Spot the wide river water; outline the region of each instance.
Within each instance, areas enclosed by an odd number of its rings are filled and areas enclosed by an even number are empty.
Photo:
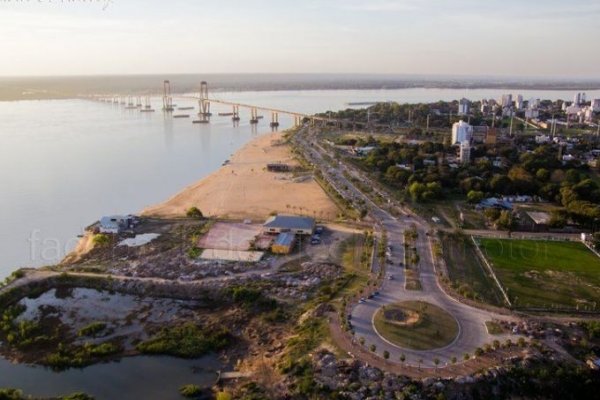
[[[0,280],[19,266],[38,266],[56,262],[73,247],[83,228],[106,214],[136,213],[147,206],[164,200],[183,188],[215,170],[234,152],[258,134],[270,131],[268,124],[270,116],[266,114],[258,126],[250,126],[248,110],[242,110],[240,125],[234,126],[230,118],[216,116],[219,111],[230,112],[230,108],[213,104],[213,115],[210,125],[192,124],[192,118],[175,119],[160,112],[160,99],[153,99],[155,113],[142,113],[115,105],[84,100],[67,100],[0,102]],[[212,379],[209,375],[193,377],[192,366],[214,364],[209,360],[188,361],[159,357],[126,358],[119,363],[101,364],[83,369],[58,373],[42,368],[11,364],[0,358],[0,385],[24,388],[29,394],[54,395],[67,393],[72,390],[87,390],[99,399],[172,398],[179,384]],[[360,90],[292,91],[217,93],[216,98],[307,113],[347,108],[347,102],[397,101],[403,103],[432,102],[440,100],[498,98],[504,93],[518,93],[514,90],[401,89],[397,90]],[[572,91],[522,91],[524,98],[537,97],[544,99],[573,99]],[[177,106],[196,106],[196,111],[177,111],[176,113],[197,113],[197,104],[176,100]],[[291,119],[281,115],[281,129],[291,126]],[[588,92],[588,98],[600,97],[600,91]]]

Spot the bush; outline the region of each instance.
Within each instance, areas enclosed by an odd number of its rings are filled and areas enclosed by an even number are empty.
[[[186,213],[186,216],[190,218],[201,219],[203,218],[203,214],[202,213],[196,206],[189,208]]]
[[[201,392],[201,390],[199,386],[192,384],[188,384],[181,387],[180,387],[179,391],[182,396],[190,398],[197,397]]]
[[[146,341],[139,343],[136,347],[140,352],[150,354],[160,354],[171,355],[186,358],[195,358],[212,351],[217,351],[222,349],[229,345],[230,339],[229,331],[225,328],[202,328],[190,322],[179,326],[163,328],[160,332]]]
[[[105,246],[109,244],[110,244],[111,240],[110,236],[106,234],[95,234],[92,240],[94,245],[101,246]]]
[[[101,322],[92,322],[78,331],[78,335],[79,337],[86,336],[95,336],[105,329],[107,325],[108,324]]]

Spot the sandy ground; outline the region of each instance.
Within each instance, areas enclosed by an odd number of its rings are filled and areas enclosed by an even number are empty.
[[[183,216],[188,208],[196,206],[207,216],[213,216],[233,218],[253,218],[263,220],[272,212],[302,214],[322,218],[333,219],[337,213],[336,207],[319,185],[312,178],[299,182],[294,182],[291,174],[274,173],[266,171],[266,164],[273,162],[295,163],[288,146],[279,144],[281,133],[271,133],[260,136],[243,147],[231,158],[230,163],[207,177],[188,187],[167,201],[144,210],[142,214],[163,217]]]

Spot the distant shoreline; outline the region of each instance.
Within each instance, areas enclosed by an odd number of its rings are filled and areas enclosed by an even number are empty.
[[[0,77],[0,101],[72,99],[92,95],[109,95],[116,94],[137,96],[154,95],[162,95],[162,80],[169,79],[175,93],[192,93],[198,91],[200,81],[207,80],[211,92],[243,92],[290,91],[350,90],[444,89],[465,90],[494,89],[498,90],[581,91],[600,90],[600,78],[581,79],[553,78],[468,77],[399,75],[333,74],[210,74],[200,75],[178,74],[159,75],[42,77]]]

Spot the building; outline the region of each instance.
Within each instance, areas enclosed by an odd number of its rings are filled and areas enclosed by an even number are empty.
[[[267,166],[267,170],[270,172],[287,172],[291,170],[292,169],[288,164],[282,163],[268,163]]]
[[[523,96],[519,94],[516,99],[515,103],[515,107],[517,110],[521,110],[523,107],[524,103]]]
[[[278,235],[276,239],[273,243],[271,247],[271,251],[275,254],[290,254],[293,250],[296,239],[294,233],[288,232],[283,232]]]
[[[132,228],[135,222],[135,217],[129,215],[125,216],[105,216],[100,219],[98,226],[98,231],[101,233],[117,234]]]
[[[307,217],[288,215],[278,215],[269,218],[263,225],[263,229],[265,233],[276,233],[289,232],[300,235],[312,235],[315,228],[315,221],[313,218]]]
[[[497,142],[497,132],[495,127],[490,127],[492,128],[488,129],[486,136],[485,143],[489,145],[495,145]]]
[[[551,219],[550,214],[545,212],[530,211],[524,213],[528,218],[523,221],[528,223],[530,229],[534,231],[547,231]]]
[[[511,211],[513,207],[511,203],[508,201],[502,199],[494,198],[488,198],[483,200],[478,204],[477,208],[480,209],[485,209],[494,208],[502,210],[506,210]]]
[[[462,120],[453,124],[452,131],[452,144],[456,144],[471,140],[473,133],[473,127],[469,124]]]
[[[506,95],[502,95],[501,102],[500,100],[502,108],[512,107],[513,103],[512,96],[512,94],[504,94]]]
[[[600,112],[600,99],[593,99],[591,102],[591,107],[594,112]]]
[[[471,146],[469,141],[462,141],[460,145],[460,151],[459,160],[462,164],[466,164],[470,163],[471,157]]]
[[[470,102],[468,99],[464,98],[463,98],[459,101],[458,108],[458,115],[465,115],[469,114],[470,108]]]

